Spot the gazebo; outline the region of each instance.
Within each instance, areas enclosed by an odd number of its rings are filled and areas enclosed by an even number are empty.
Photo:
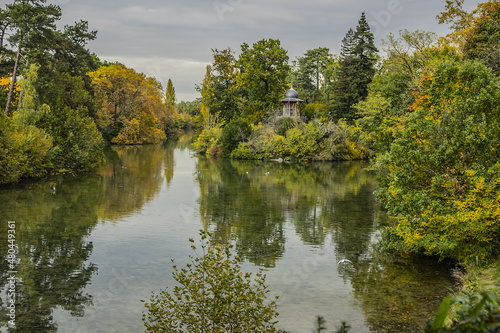
[[[303,102],[303,100],[299,99],[298,93],[292,88],[285,93],[285,98],[280,100],[283,104],[283,117],[300,117],[298,105],[299,102]]]

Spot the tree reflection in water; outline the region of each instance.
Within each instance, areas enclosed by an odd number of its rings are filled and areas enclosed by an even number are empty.
[[[92,296],[84,293],[84,289],[93,275],[97,273],[97,267],[92,263],[87,261],[93,250],[92,242],[85,240],[98,221],[97,210],[102,201],[102,176],[93,175],[69,181],[60,178],[6,191],[0,191],[0,199],[4,203],[0,207],[0,216],[12,221],[16,221],[16,244],[19,248],[17,272],[16,277],[20,280],[16,287],[16,328],[9,328],[9,332],[56,332],[57,326],[52,317],[52,312],[57,306],[75,316],[83,316],[85,307],[92,303]],[[0,252],[5,259],[7,253],[6,222],[0,225]],[[5,286],[8,269],[2,268],[0,285]],[[0,325],[6,327],[5,316]],[[6,304],[2,304],[2,313],[6,313],[5,308]]]
[[[173,149],[168,150],[161,146],[147,146],[145,147],[112,147],[107,153],[107,164],[100,169],[98,174],[73,177],[69,175],[44,181],[34,182],[8,189],[0,190],[0,214],[5,220],[0,225],[0,253],[2,257],[0,283],[4,293],[9,271],[6,260],[8,251],[7,232],[8,225],[6,221],[16,221],[16,244],[19,248],[18,258],[19,262],[16,276],[19,280],[16,291],[16,328],[9,327],[9,332],[57,332],[57,324],[53,319],[52,313],[56,307],[67,311],[73,316],[84,316],[85,308],[92,305],[93,296],[85,293],[84,289],[98,269],[89,259],[94,246],[87,238],[100,220],[114,222],[138,211],[159,192],[164,180],[164,173],[167,180],[173,176]],[[0,327],[7,327],[6,304],[2,299],[1,305]]]
[[[338,288],[347,288],[354,296],[354,300],[363,310],[366,324],[373,332],[413,331],[433,314],[445,289],[451,282],[445,267],[432,261],[419,261],[414,258],[392,257],[376,252],[376,243],[382,226],[387,222],[372,194],[376,187],[372,174],[362,171],[367,162],[289,164],[285,163],[223,160],[215,160],[183,154],[188,160],[174,161],[174,149],[187,149],[190,138],[188,134],[172,146],[114,147],[108,151],[108,162],[96,175],[68,176],[28,184],[15,188],[0,190],[0,214],[4,219],[16,221],[16,242],[19,247],[18,277],[24,281],[18,285],[17,327],[9,332],[56,332],[57,326],[52,315],[55,309],[62,309],[76,316],[82,316],[92,308],[92,302],[99,304],[99,295],[86,295],[85,288],[97,272],[97,267],[89,260],[93,250],[90,234],[99,222],[116,223],[143,221],[129,218],[141,210],[166,187],[171,197],[178,195],[169,191],[180,186],[174,182],[174,168],[182,171],[182,163],[196,163],[196,185],[192,190],[200,190],[197,202],[189,209],[198,209],[202,226],[224,242],[233,242],[239,256],[256,265],[276,270],[275,277],[284,276],[279,287],[291,292],[304,286],[319,296],[336,297]],[[0,223],[0,254],[4,259],[0,265],[0,286],[5,286],[7,279],[7,222]],[[311,286],[309,279],[327,262],[330,270],[318,280],[320,285]],[[307,291],[302,291],[297,301],[315,305]],[[0,327],[6,327],[5,302],[1,299]],[[282,258],[284,262],[297,261],[284,268],[277,264]],[[186,186],[192,186],[191,173],[184,177]],[[316,313],[333,317],[337,309],[331,309],[331,313]],[[158,248],[163,248],[164,239],[158,239]],[[345,263],[335,266],[340,259],[350,259]],[[307,254],[297,253],[306,249]],[[326,299],[327,306],[333,303]]]
[[[344,258],[350,261],[339,264],[338,273],[346,282],[350,282],[356,299],[364,310],[366,324],[375,332],[410,332],[423,326],[427,318],[432,316],[451,281],[447,267],[428,259],[408,258],[395,259],[376,251],[376,245],[381,229],[387,222],[387,218],[378,205],[372,193],[377,188],[372,175],[362,169],[368,166],[365,162],[288,164],[209,159],[199,156],[196,175],[201,191],[199,202],[200,215],[205,229],[210,230],[215,237],[225,242],[234,242],[237,253],[258,266],[273,267],[286,251],[285,229],[292,228],[304,244],[315,247],[323,247],[339,261]]]

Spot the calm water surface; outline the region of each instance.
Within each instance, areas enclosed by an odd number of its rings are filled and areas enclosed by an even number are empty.
[[[208,229],[216,238],[233,243],[237,252],[244,260],[243,270],[256,272],[258,267],[265,267],[271,295],[278,295],[279,327],[291,332],[312,332],[316,315],[324,316],[329,332],[346,320],[351,326],[351,332],[410,332],[418,330],[433,313],[453,282],[446,267],[435,262],[412,258],[384,256],[376,251],[376,244],[386,219],[372,195],[376,187],[373,175],[363,170],[366,164],[362,162],[291,164],[213,160],[193,155],[189,148],[189,135],[168,146],[114,147],[108,151],[108,163],[95,174],[74,177],[66,176],[0,190],[0,253],[6,258],[8,248],[7,235],[8,221],[16,221],[16,243],[19,249],[17,275],[21,280],[17,286],[16,328],[7,327],[5,287],[1,290],[0,332],[144,332],[141,319],[144,308],[140,300],[148,299],[151,293],[173,285],[170,259],[175,258],[178,265],[185,263],[191,251],[188,238],[198,238],[199,229]],[[1,266],[0,286],[6,285],[9,270],[5,258]],[[351,262],[337,263],[342,259],[347,259]]]

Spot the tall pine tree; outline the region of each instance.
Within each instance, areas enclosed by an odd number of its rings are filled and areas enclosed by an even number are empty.
[[[374,38],[371,32],[364,13],[362,13],[355,31],[350,28],[342,42],[338,73],[338,77],[333,86],[334,98],[332,106],[333,115],[337,119],[344,118],[348,120],[353,120],[357,118],[356,111],[352,106],[367,96],[368,92],[368,86],[372,79],[375,73],[375,64],[377,60],[377,49],[374,44]]]

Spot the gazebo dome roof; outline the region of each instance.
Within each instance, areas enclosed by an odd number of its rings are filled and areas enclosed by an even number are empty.
[[[299,97],[297,91],[296,91],[292,88],[288,90],[285,94],[285,98],[297,98]]]
[[[282,102],[301,102],[304,101],[298,98],[299,97],[297,91],[296,91],[292,88],[285,93],[285,98],[279,101]]]

